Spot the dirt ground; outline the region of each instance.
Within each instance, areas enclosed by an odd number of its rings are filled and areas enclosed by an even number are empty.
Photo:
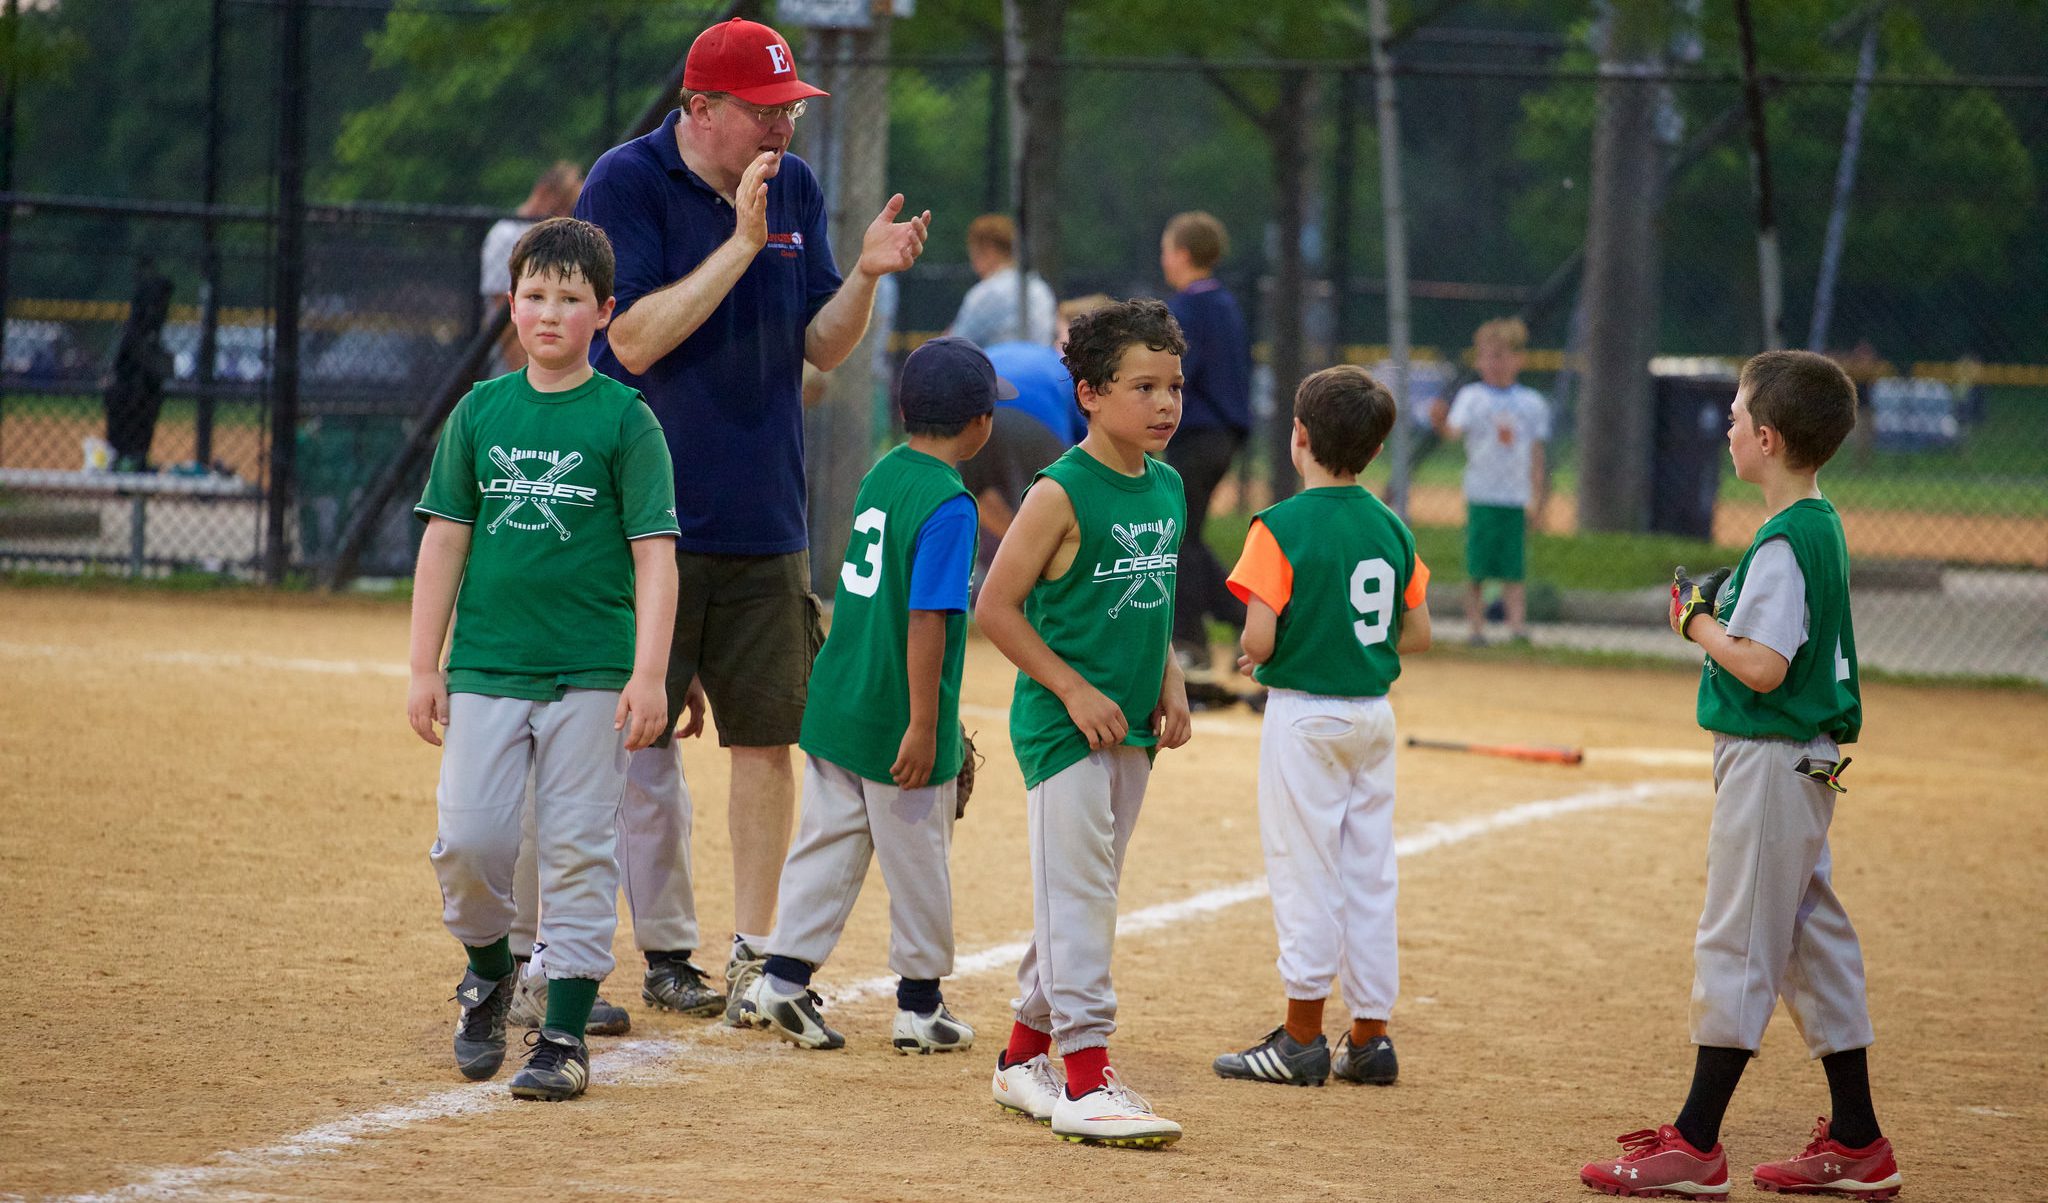
[[[1408,734],[1585,744],[1580,769],[1412,750],[1401,758],[1402,996],[1394,1024],[1403,1072],[1398,1087],[1295,1090],[1216,1079],[1209,1059],[1262,1036],[1281,1008],[1269,907],[1262,898],[1181,914],[1118,942],[1119,1066],[1188,1136],[1162,1153],[1080,1148],[997,1111],[986,1086],[1012,986],[1008,958],[971,955],[1026,935],[1030,914],[1020,781],[999,719],[1011,678],[985,643],[971,647],[966,695],[991,760],[955,848],[962,973],[945,984],[952,1005],[983,1037],[969,1054],[901,1059],[886,1045],[891,1001],[867,983],[885,971],[886,902],[876,874],[820,986],[861,996],[830,1008],[850,1047],[820,1054],[641,1007],[632,937],[622,924],[608,996],[632,1010],[632,1036],[595,1042],[597,1081],[583,1101],[514,1106],[503,1083],[463,1084],[447,1050],[462,957],[443,929],[429,863],[437,757],[403,723],[404,609],[390,602],[0,588],[0,917],[15,1027],[0,1115],[0,1198],[389,1200],[446,1198],[937,1199],[979,1198],[1580,1200],[1577,1164],[1615,1150],[1615,1134],[1670,1118],[1686,1089],[1690,956],[1711,798],[1689,672],[1506,665],[1450,653],[1414,660],[1394,699]],[[2028,1148],[2048,1119],[2048,1022],[2039,1002],[2048,938],[2048,812],[2042,806],[2048,700],[2039,694],[1872,686],[1866,734],[1834,827],[1838,887],[1862,932],[1880,1041],[1871,1057],[1881,1119],[1897,1145],[1910,1200],[2044,1198]],[[1122,910],[1131,915],[1260,876],[1254,797],[1256,719],[1240,711],[1201,716],[1193,745],[1162,757],[1128,862]],[[1796,1151],[1827,1102],[1824,1079],[1780,1014],[1724,1129],[1743,1197],[1750,1163]],[[694,848],[707,947],[722,949],[731,914],[723,756],[699,744],[685,753],[699,814]]]

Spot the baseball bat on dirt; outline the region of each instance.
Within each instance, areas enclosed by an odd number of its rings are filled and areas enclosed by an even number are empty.
[[[1469,753],[1537,762],[1577,766],[1583,763],[1583,751],[1578,748],[1548,745],[1495,744],[1458,741],[1424,739],[1410,736],[1406,741],[1407,746]]]

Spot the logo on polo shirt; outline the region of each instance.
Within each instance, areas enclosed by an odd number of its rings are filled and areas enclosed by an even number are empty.
[[[771,232],[767,237],[767,244],[778,249],[784,258],[795,258],[800,253],[804,245],[802,232],[777,233]]]

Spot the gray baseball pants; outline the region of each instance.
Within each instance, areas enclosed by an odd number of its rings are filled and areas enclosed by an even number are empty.
[[[644,951],[688,951],[698,948],[699,934],[694,902],[691,860],[692,802],[681,767],[678,747],[644,748],[630,755],[627,784],[618,822],[618,860],[622,887],[632,916],[635,946]],[[515,957],[533,956],[539,915],[538,860],[535,851],[534,812],[530,801],[522,813],[522,834],[514,891],[517,914],[509,942]]]
[[[889,969],[900,976],[916,980],[939,979],[953,972],[954,934],[949,861],[957,785],[955,780],[910,790],[864,778],[839,765],[809,755],[806,762],[799,829],[780,876],[778,921],[766,951],[821,967],[834,950],[865,880],[871,860],[879,860],[889,895],[891,927]]]
[[[1828,787],[1793,770],[1805,755],[1833,761],[1840,753],[1834,741],[1824,738],[1806,743],[1716,735],[1714,745],[1715,807],[1709,839],[1706,899],[1696,937],[1691,1032],[1694,1045],[1757,1050],[1778,998],[1782,996],[1814,1058],[1870,1045],[1875,1039],[1867,1007],[1863,964],[1857,935],[1831,885],[1831,859],[1827,836],[1837,796]]]
[[[1033,890],[1034,932],[1017,972],[1020,997],[1013,1001],[1017,1023],[1051,1034],[1061,1055],[1106,1044],[1115,1027],[1117,1005],[1110,969],[1117,919],[1118,893],[1122,864],[1142,803],[1151,765],[1146,748],[1119,746],[1094,752],[1027,791],[1027,819]]]
[[[529,774],[532,780],[541,917],[539,939],[547,945],[547,973],[554,978],[604,978],[614,966],[611,946],[617,923],[617,821],[628,772],[623,733],[612,729],[618,691],[570,689],[559,700],[544,702],[462,693],[451,694],[438,796],[438,836],[429,854],[443,890],[445,926],[465,946],[486,945],[509,935],[516,913],[512,895]]]

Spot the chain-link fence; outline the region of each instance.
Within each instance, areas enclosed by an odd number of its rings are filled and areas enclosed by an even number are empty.
[[[1866,86],[1858,87],[1854,30],[1821,32],[1837,58],[1761,81],[1784,304],[1778,339],[1835,353],[1863,386],[1863,421],[1821,480],[1848,524],[1866,660],[1895,670],[2048,676],[2048,293],[2048,87],[2039,79],[1975,77],[1887,36]],[[1640,530],[1581,529],[1588,340],[1583,266],[1596,182],[1593,143],[1602,82],[1578,32],[1531,32],[1423,31],[1397,48],[1397,84],[1414,350],[1408,512],[1439,582],[1462,580],[1462,454],[1426,428],[1430,402],[1470,376],[1470,334],[1483,320],[1520,314],[1532,332],[1525,379],[1552,404],[1551,497],[1531,544],[1531,595],[1539,642],[1659,648],[1653,597],[1672,564],[1732,560],[1764,514],[1754,489],[1733,479],[1720,434],[1733,367],[1765,345],[1748,120],[1740,76],[1699,65],[1653,69],[1655,189],[1623,202],[1652,209],[1656,289],[1643,322],[1657,373],[1631,403],[1649,411]],[[1018,163],[998,31],[978,52],[931,55],[898,47],[885,71],[850,68],[796,135],[838,206],[881,161],[883,186],[936,213],[932,243],[917,269],[891,281],[856,400],[832,385],[810,424],[814,503],[890,436],[886,380],[909,347],[946,327],[972,282],[962,235],[975,213],[1015,211],[1020,173],[1056,197],[1054,236],[1024,249],[1061,294],[1164,295],[1157,241],[1168,216],[1192,208],[1215,213],[1232,234],[1218,277],[1240,298],[1258,342],[1257,427],[1211,528],[1223,551],[1274,487],[1271,415],[1300,373],[1338,360],[1382,365],[1391,343],[1372,74],[1366,62],[1166,62],[1068,57],[1026,73],[1064,99],[1054,155]],[[224,197],[248,207],[211,223],[161,168],[98,194],[188,201],[186,209],[22,203],[20,193],[90,193],[35,114],[56,112],[75,83],[24,75],[7,253],[5,376],[0,398],[0,563],[257,568],[273,461],[274,148],[264,142],[278,5],[226,4],[235,46]],[[306,237],[295,486],[285,505],[292,563],[311,573],[325,568],[362,495],[427,414],[482,318],[477,257],[485,226],[551,158],[585,161],[676,58],[705,13],[655,18],[615,4],[595,59],[573,28],[490,42],[521,6],[445,4],[394,14],[315,4],[314,35],[334,83],[309,120],[310,195],[377,199],[313,211]],[[406,54],[474,35],[505,56],[479,90],[579,61],[555,129],[516,138],[502,116],[423,117],[453,107],[460,69]],[[131,303],[153,273],[170,278],[162,406],[137,474],[92,470],[123,459],[118,360]],[[402,575],[411,557],[410,478],[395,490],[356,570]],[[830,119],[886,78],[887,122]],[[851,45],[789,29],[808,74]],[[852,213],[834,230],[842,265],[857,251]],[[199,341],[213,312],[213,376],[202,380]],[[147,23],[180,4],[135,5],[130,19]],[[1391,455],[1367,474],[1384,486]]]

